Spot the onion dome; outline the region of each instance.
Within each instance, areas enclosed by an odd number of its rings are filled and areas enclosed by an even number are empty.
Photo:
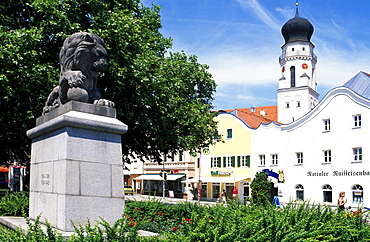
[[[295,17],[286,22],[282,28],[281,32],[285,40],[285,44],[293,42],[298,41],[310,42],[310,40],[314,30],[313,26],[307,19],[303,18],[300,17],[298,13],[298,8],[297,8]]]

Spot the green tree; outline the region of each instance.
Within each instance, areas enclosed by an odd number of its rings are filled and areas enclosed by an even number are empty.
[[[252,197],[251,198],[251,203],[254,205],[260,205],[264,206],[269,205],[271,204],[270,199],[269,192],[271,188],[271,184],[267,179],[269,174],[262,171],[256,173],[255,177],[252,181],[250,187],[252,191],[251,192]]]
[[[24,133],[35,125],[35,118],[40,116],[48,94],[58,82],[59,69],[58,62],[58,55],[64,39],[75,32],[84,31],[96,34],[104,40],[108,55],[110,67],[100,80],[99,85],[103,97],[116,102],[117,118],[129,126],[128,133],[122,136],[123,146],[123,153],[128,161],[130,155],[161,160],[161,154],[176,151],[196,151],[212,143],[216,125],[212,118],[217,114],[210,111],[216,86],[207,66],[199,63],[196,56],[169,52],[172,45],[172,38],[166,38],[158,31],[161,27],[160,10],[158,6],[145,7],[137,0],[17,0],[2,0],[0,4],[0,107],[2,111],[0,134],[1,145],[0,152],[2,163],[14,160],[24,162],[29,159],[30,149],[30,141]]]

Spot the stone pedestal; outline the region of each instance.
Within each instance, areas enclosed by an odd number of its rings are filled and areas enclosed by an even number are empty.
[[[77,225],[85,223],[89,220],[93,223],[101,218],[112,224],[122,216],[124,205],[121,137],[127,130],[127,126],[115,118],[115,111],[114,109],[73,101],[66,104],[37,119],[37,126],[27,132],[28,137],[32,139],[30,179],[30,219],[36,219],[40,214],[42,219],[46,219],[52,226],[64,231],[74,231],[71,221]]]

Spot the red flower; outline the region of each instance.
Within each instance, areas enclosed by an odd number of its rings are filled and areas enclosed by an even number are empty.
[[[164,213],[163,212],[159,212],[155,215],[164,215]]]
[[[133,218],[128,219],[131,220],[133,220]]]
[[[125,217],[129,217],[129,215],[125,215]]]
[[[132,222],[131,220],[130,225],[131,227],[132,225],[132,227],[136,225],[138,223],[136,222]]]
[[[185,223],[192,223],[192,219],[188,218],[186,218],[184,219]]]
[[[172,231],[174,232],[178,230],[178,227],[172,227]]]
[[[133,209],[133,211],[139,211],[139,209]]]

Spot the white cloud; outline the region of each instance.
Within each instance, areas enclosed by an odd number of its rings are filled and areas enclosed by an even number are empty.
[[[280,29],[281,26],[279,25],[277,20],[273,17],[272,18],[273,15],[268,11],[256,0],[234,0],[239,3],[243,9],[247,10],[251,10],[253,14],[267,25],[271,27],[273,29]]]

